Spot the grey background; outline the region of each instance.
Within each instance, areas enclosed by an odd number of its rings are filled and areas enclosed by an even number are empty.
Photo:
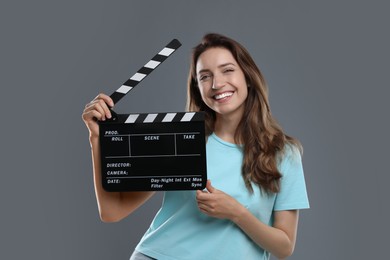
[[[121,113],[133,111],[143,112],[184,111],[185,89],[190,50],[206,32],[219,32],[236,39],[248,48],[269,82],[272,111],[287,132],[301,140],[305,148],[303,161],[312,209],[301,212],[298,239],[295,252],[291,259],[384,259],[388,254],[389,214],[387,186],[390,180],[388,167],[390,126],[388,117],[389,105],[389,11],[390,4],[386,1],[148,1],[38,1],[2,1],[0,5],[1,46],[0,50],[1,122],[0,259],[127,259],[161,204],[161,193],[121,223],[105,224],[99,220],[93,188],[90,153],[87,130],[80,117],[84,106],[100,92],[111,93],[159,50],[162,46],[175,37],[182,41],[183,47],[130,94],[118,104],[115,110]]]

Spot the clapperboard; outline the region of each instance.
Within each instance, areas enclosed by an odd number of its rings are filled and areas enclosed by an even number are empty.
[[[102,182],[104,189],[108,191],[152,191],[175,190],[189,190],[204,189],[207,182],[205,140],[204,112],[149,113],[117,114],[113,111],[111,120],[99,121]],[[175,38],[110,96],[116,104],[123,97],[182,45]]]

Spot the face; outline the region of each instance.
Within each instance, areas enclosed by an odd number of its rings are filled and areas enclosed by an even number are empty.
[[[232,116],[240,120],[244,111],[244,104],[248,94],[247,85],[244,73],[233,56],[230,51],[224,48],[210,48],[201,54],[198,59],[196,66],[196,70],[198,86],[203,100],[207,106],[216,112],[218,116]]]

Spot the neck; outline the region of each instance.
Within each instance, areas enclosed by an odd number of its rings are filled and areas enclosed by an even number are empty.
[[[234,138],[238,125],[240,121],[241,117],[235,116],[227,116],[219,115],[217,114],[216,122],[215,123],[215,127],[214,131],[217,136],[226,142],[235,143],[235,139]]]

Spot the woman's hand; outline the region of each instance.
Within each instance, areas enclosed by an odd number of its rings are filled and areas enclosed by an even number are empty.
[[[270,252],[281,260],[291,255],[294,249],[298,222],[298,210],[275,211],[274,223],[273,226],[269,226],[258,219],[247,209],[235,199],[223,192],[212,187],[211,182],[208,180],[206,187],[207,191],[202,191],[198,190],[196,196],[200,211],[212,217],[223,219],[229,219],[245,232],[252,240],[262,248]]]
[[[112,117],[108,106],[112,108],[114,104],[111,98],[105,94],[101,93],[94,99],[86,105],[82,115],[82,118],[88,129],[91,137],[99,137],[99,127],[96,120],[105,121],[107,117],[108,119]]]
[[[206,186],[207,191],[202,191],[198,190],[196,196],[197,201],[200,211],[209,216],[222,219],[228,219],[234,221],[234,218],[236,218],[239,211],[238,209],[243,206],[236,200],[232,197],[225,193],[213,187],[210,180],[208,180]]]

